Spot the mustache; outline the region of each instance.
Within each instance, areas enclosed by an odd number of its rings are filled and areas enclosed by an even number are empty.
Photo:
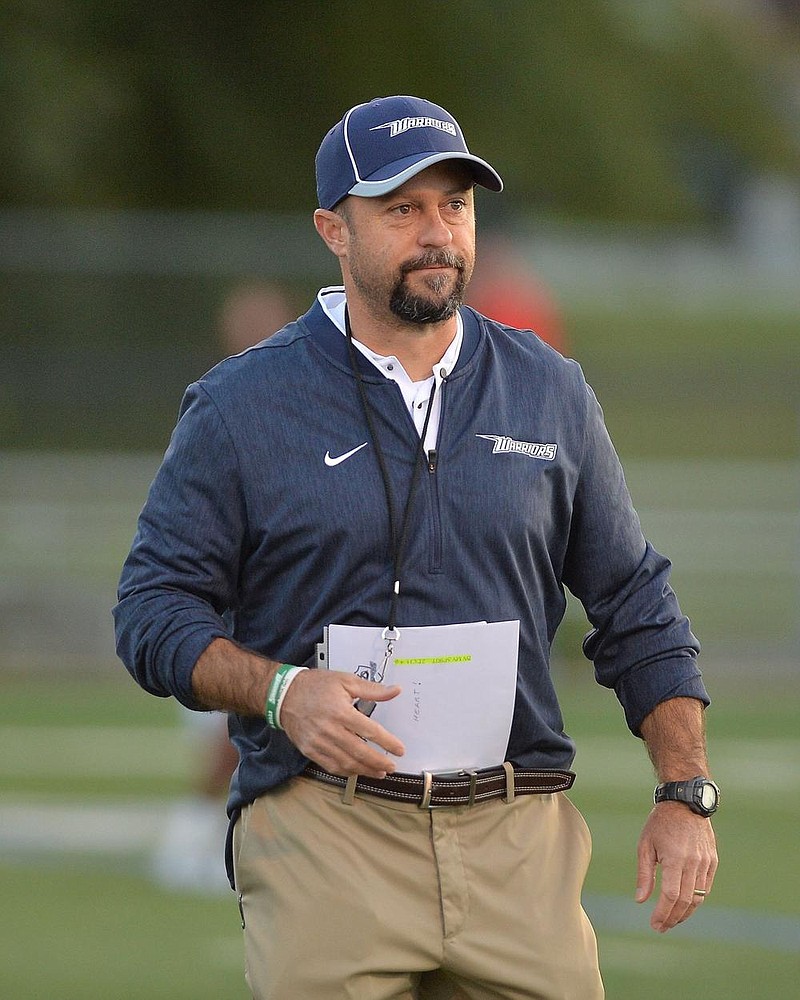
[[[466,265],[464,258],[446,249],[428,251],[402,264],[400,270],[403,275],[417,269],[431,267],[448,267],[463,271]]]

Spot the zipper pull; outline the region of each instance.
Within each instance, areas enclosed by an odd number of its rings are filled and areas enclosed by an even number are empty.
[[[428,469],[431,474],[435,473],[437,464],[437,453],[435,449],[431,449],[428,453]]]

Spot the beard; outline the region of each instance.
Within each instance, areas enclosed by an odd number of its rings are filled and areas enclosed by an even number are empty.
[[[394,317],[406,323],[421,325],[437,323],[450,319],[462,303],[466,287],[472,272],[472,260],[447,249],[429,250],[401,264],[397,278],[377,276],[367,260],[358,252],[352,254],[350,261],[350,273],[355,285],[378,316],[385,313],[387,307]],[[408,275],[420,268],[436,266],[454,268],[457,278],[453,281],[452,275],[433,272],[419,275],[418,288],[413,291],[408,282]]]
[[[441,322],[452,318],[463,301],[464,293],[469,277],[466,260],[451,251],[439,250],[426,253],[402,265],[400,275],[392,288],[389,303],[390,310],[398,318],[405,322],[422,325]],[[433,274],[422,279],[428,291],[412,291],[407,280],[407,274],[418,269],[435,266],[449,267],[456,269],[456,281],[451,283],[451,275]]]

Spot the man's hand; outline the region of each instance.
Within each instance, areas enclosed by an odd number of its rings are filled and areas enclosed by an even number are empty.
[[[689,918],[703,901],[704,896],[695,894],[694,889],[711,892],[718,862],[714,832],[710,820],[694,813],[683,803],[663,802],[653,808],[643,829],[638,846],[638,865],[636,901],[642,904],[649,898],[655,885],[657,865],[661,865],[661,886],[659,898],[651,916],[650,924],[654,930],[663,933]]]
[[[366,742],[370,741],[397,758],[406,752],[403,744],[382,726],[356,709],[353,703],[360,698],[379,702],[391,700],[400,693],[400,687],[383,685],[364,680],[352,674],[326,670],[307,670],[297,675],[286,692],[281,708],[281,725],[296,747],[306,756],[330,772],[346,776],[357,774],[381,778],[397,769],[394,761]]]
[[[661,865],[661,891],[650,922],[654,930],[663,933],[690,917],[704,897],[694,891],[710,892],[718,864],[714,832],[710,820],[691,811],[686,804],[675,802],[662,802],[655,806],[649,816],[639,840],[636,900],[641,903],[649,898],[654,888],[657,866]],[[705,746],[704,715],[702,703],[692,698],[678,697],[659,703],[642,722],[641,732],[660,782],[686,779],[692,775],[709,774]]]
[[[389,700],[400,694],[400,688],[366,681],[352,674],[323,670],[310,669],[301,671],[290,684],[281,706],[281,724],[292,741],[303,754],[332,773],[348,776],[358,774],[373,777],[383,777],[397,768],[392,758],[364,742],[370,740],[396,758],[405,753],[404,744],[383,727],[356,709],[353,702],[360,699],[376,702]],[[219,638],[214,640],[200,656],[192,673],[193,696],[206,708],[238,713],[263,719],[265,702],[270,684],[279,663],[244,648],[228,639]]]

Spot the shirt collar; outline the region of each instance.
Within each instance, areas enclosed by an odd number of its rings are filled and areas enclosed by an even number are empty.
[[[346,294],[343,286],[329,286],[320,290],[317,297],[324,312],[342,334],[346,336],[345,318]],[[442,357],[435,367],[437,381],[450,375],[458,360],[463,340],[463,322],[460,312],[456,312],[457,324],[456,334]],[[396,357],[380,355],[353,337],[353,344],[387,377],[394,377],[394,368],[388,366],[402,366]]]

